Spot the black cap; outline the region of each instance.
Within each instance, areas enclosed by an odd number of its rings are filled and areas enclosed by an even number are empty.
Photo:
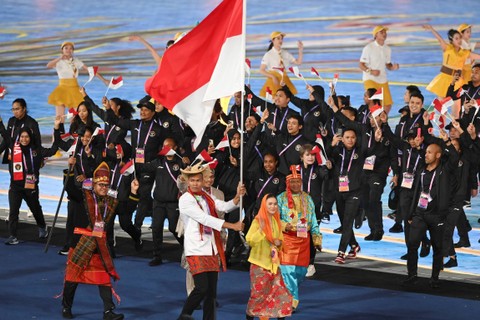
[[[447,130],[451,130],[450,129],[454,128],[452,123],[451,122],[445,126],[446,131]],[[461,124],[460,119],[458,119],[454,120]],[[463,128],[462,124],[461,126],[463,130],[466,130],[466,128]]]
[[[478,67],[480,68],[480,62],[476,62],[472,65],[472,69]]]
[[[407,134],[406,137],[407,138],[415,138],[417,135],[417,130],[416,128],[414,129],[410,129]]]
[[[155,112],[155,104],[151,102],[150,103],[151,97],[148,95],[147,95],[138,101],[140,102],[137,104],[137,108],[140,108],[145,107],[150,110]]]
[[[400,114],[404,112],[407,112],[407,115],[410,111],[408,105],[407,105],[403,107],[398,110],[398,114],[399,112]]]

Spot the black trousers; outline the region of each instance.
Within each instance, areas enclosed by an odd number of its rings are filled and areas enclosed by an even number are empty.
[[[442,248],[444,257],[453,256],[456,254],[453,242],[453,236],[454,230],[460,217],[462,212],[464,216],[463,208],[463,204],[459,204],[450,208],[445,220],[444,231],[443,244]]]
[[[469,224],[468,220],[462,206],[462,210],[460,212],[457,222],[457,226],[458,236],[462,239],[469,239],[469,238],[468,234],[469,230],[468,228]]]
[[[9,212],[8,225],[10,236],[17,237],[17,230],[19,218],[20,209],[22,201],[25,200],[36,221],[38,228],[45,228],[46,225],[43,213],[42,208],[39,202],[39,190],[37,185],[34,189],[26,189],[13,183],[10,186],[8,195],[9,199]]]
[[[153,200],[151,194],[153,188],[154,180],[153,178],[146,179],[144,178],[139,180],[139,186],[138,193],[140,197],[135,217],[134,226],[140,231],[145,217],[152,215],[153,205]]]
[[[85,209],[83,202],[80,202],[73,199],[69,199],[67,207],[66,235],[66,246],[74,248],[80,239],[81,235],[74,235],[74,227],[85,228],[88,226],[89,222],[88,216]]]
[[[424,237],[427,230],[429,231],[431,237],[431,241],[433,252],[432,278],[438,278],[440,272],[443,267],[442,245],[444,232],[444,219],[442,216],[434,214],[427,214],[425,215],[415,215],[410,226],[409,238],[407,243],[408,251],[407,267],[409,276],[417,275],[418,265],[418,249],[422,240]]]
[[[65,281],[63,292],[62,307],[71,309],[73,305],[74,296],[79,283],[73,282]],[[99,293],[104,305],[104,311],[113,310],[115,307],[112,297],[112,287],[99,285]]]
[[[118,215],[120,227],[135,241],[139,240],[141,236],[141,231],[135,227],[132,221],[133,212],[128,212],[127,207],[127,201],[120,201],[116,209],[116,214]]]
[[[325,213],[332,214],[333,210],[332,208],[336,198],[335,193],[333,179],[332,177],[327,177],[329,178],[324,179],[322,189],[322,213],[325,214]],[[341,218],[340,221],[341,223]]]
[[[186,301],[182,310],[182,313],[179,319],[183,319],[182,315],[190,316],[198,306],[204,299],[203,306],[203,320],[216,320],[216,296],[218,276],[218,272],[205,272],[193,276],[195,287],[188,297]]]
[[[383,233],[383,214],[381,197],[383,193],[386,182],[386,177],[382,177],[378,175],[374,174],[367,174],[366,178],[364,202],[365,204],[364,208],[368,219],[368,223],[371,233]]]
[[[342,192],[337,192],[336,199],[337,213],[338,211],[339,216],[343,217],[342,226],[343,228],[339,246],[337,251],[345,252],[348,245],[353,246],[359,245],[355,238],[353,227],[354,220],[358,210],[360,203],[361,190],[354,190],[356,191]]]
[[[241,241],[239,232],[234,230],[228,229],[228,236],[227,240],[225,253],[228,259],[228,257],[230,257],[234,248],[239,246],[243,243]],[[225,221],[229,222],[230,223],[235,223],[239,221],[240,215],[239,209],[236,209],[232,211],[225,214]]]
[[[162,253],[163,238],[164,226],[165,220],[168,219],[168,225],[169,230],[175,237],[178,242],[183,246],[183,237],[179,237],[175,231],[178,222],[179,216],[178,206],[178,202],[161,202],[154,200],[153,204],[152,223],[153,249],[153,254],[155,258],[161,259]]]

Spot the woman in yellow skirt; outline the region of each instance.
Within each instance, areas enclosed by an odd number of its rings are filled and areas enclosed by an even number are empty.
[[[464,23],[460,25],[457,29],[461,34],[462,36],[462,43],[461,47],[472,52],[475,50],[476,43],[474,42],[470,42],[472,29],[472,26]],[[471,80],[472,66],[475,62],[471,59],[467,59],[463,68],[462,73],[462,78],[464,79],[465,83],[467,83]]]
[[[287,74],[288,68],[292,65],[299,65],[302,63],[303,55],[303,43],[298,40],[298,57],[297,59],[287,51],[282,49],[283,39],[285,37],[285,33],[275,31],[271,33],[270,38],[271,43],[261,62],[260,73],[266,76],[268,78],[260,91],[260,96],[265,98],[266,88],[269,87],[271,92],[275,92],[282,87],[281,81],[289,88],[293,95],[297,95],[297,91]]]
[[[447,43],[431,25],[424,25],[424,29],[431,31],[437,40],[438,40],[443,51],[443,60],[440,72],[429,84],[426,89],[441,98],[445,97],[449,86],[452,83],[454,74],[458,74],[460,76],[458,81],[455,82],[455,90],[457,90],[466,83],[461,72],[467,59],[479,59],[480,55],[461,48],[462,40],[461,33],[456,30],[452,29],[448,31],[448,35],[449,43]],[[460,105],[455,104],[452,110],[452,115],[456,117],[460,108]]]
[[[48,103],[56,107],[56,116],[63,116],[65,113],[65,108],[75,108],[83,101],[83,97],[79,90],[80,90],[77,79],[79,74],[80,68],[88,72],[87,66],[80,60],[76,57],[73,56],[74,50],[74,43],[67,41],[62,43],[61,48],[61,56],[47,63],[47,68],[51,69],[55,68],[59,78],[59,84],[49,96]],[[99,78],[108,86],[109,82],[98,73],[95,75]]]

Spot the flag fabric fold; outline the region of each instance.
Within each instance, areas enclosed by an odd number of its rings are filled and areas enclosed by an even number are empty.
[[[85,86],[90,82],[91,82],[98,72],[98,66],[93,66],[91,67],[87,67],[88,72],[89,74],[89,78],[83,86]]]
[[[384,99],[383,95],[383,91],[382,88],[379,88],[368,100],[382,100]]]
[[[197,156],[192,163],[198,160],[208,163],[213,161],[213,159],[208,153],[206,150],[202,150]]]
[[[112,77],[109,84],[108,88],[111,89],[115,90],[123,86],[123,77],[121,76],[117,76],[119,77]]]
[[[130,175],[130,174],[134,173],[135,169],[134,161],[132,160],[131,160],[126,163],[125,164],[120,170],[120,174],[126,176]]]
[[[369,108],[369,110],[372,116],[376,118],[378,116],[384,111],[384,108],[380,105],[376,104]]]
[[[163,146],[162,150],[158,153],[158,155],[163,156],[172,156],[176,154],[175,150],[168,146]]]
[[[233,95],[236,92],[243,90],[245,74],[245,36],[243,32],[243,0],[224,0],[201,22],[176,43],[166,50],[159,68],[152,81],[146,83],[146,90],[152,97],[174,113],[191,127],[197,137],[194,144],[195,149],[200,142],[206,127],[210,120],[215,101],[219,98]]]
[[[447,113],[450,107],[451,108],[454,104],[454,102],[451,97],[448,97],[440,100],[438,99],[434,99],[433,102],[435,109],[442,115]]]
[[[227,147],[229,147],[229,141],[227,135],[224,135],[224,137],[222,139],[215,148],[215,150],[218,150],[223,149]]]

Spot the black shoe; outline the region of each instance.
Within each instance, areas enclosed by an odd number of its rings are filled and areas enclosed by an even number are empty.
[[[472,230],[471,224],[470,224],[468,220],[466,220],[466,231],[469,232]]]
[[[62,313],[62,317],[68,319],[72,319],[74,318],[72,312],[71,313],[71,308],[63,308]]]
[[[401,233],[403,232],[403,228],[401,223],[395,223],[389,230],[390,233]]]
[[[364,209],[360,209],[355,218],[354,224],[356,229],[360,229],[362,227],[365,216],[365,211]]]
[[[458,248],[465,247],[467,248],[471,246],[471,245],[468,238],[466,239],[459,238],[461,239],[458,242],[454,244],[454,248]]]
[[[58,251],[58,254],[61,255],[68,255],[69,251],[69,247],[65,245],[62,249]]]
[[[343,231],[343,227],[341,226],[337,228],[332,231],[337,234],[341,234]]]
[[[399,258],[402,260],[408,260],[408,253],[403,255]]]
[[[141,238],[137,239],[139,240],[136,240],[134,245],[135,247],[136,252],[141,252],[143,249],[144,244]]]
[[[330,222],[330,215],[327,213],[323,213],[322,215],[321,222],[325,224],[329,224]]]
[[[436,289],[440,288],[440,280],[438,278],[434,278],[432,277],[429,282],[429,284],[431,288]]]
[[[373,232],[371,233],[364,238],[365,241],[373,241],[375,237],[374,233]]]
[[[378,231],[374,233],[374,236],[373,241],[381,241],[383,237],[384,233],[383,231]]]
[[[458,266],[458,262],[456,258],[450,258],[448,262],[444,264],[444,268],[449,268],[456,267]]]
[[[122,314],[117,314],[112,311],[114,310],[109,310],[104,312],[103,317],[104,320],[119,320],[124,319],[124,315]]]
[[[162,264],[163,263],[161,258],[154,258],[149,262],[149,266],[157,266]]]
[[[420,253],[420,257],[425,257],[429,255],[431,246],[430,242],[422,242],[421,250]]]
[[[387,215],[387,216],[389,219],[396,220],[396,211],[392,212],[388,214]]]
[[[408,276],[402,283],[403,286],[412,286],[416,284],[418,280],[417,274],[412,276]]]

